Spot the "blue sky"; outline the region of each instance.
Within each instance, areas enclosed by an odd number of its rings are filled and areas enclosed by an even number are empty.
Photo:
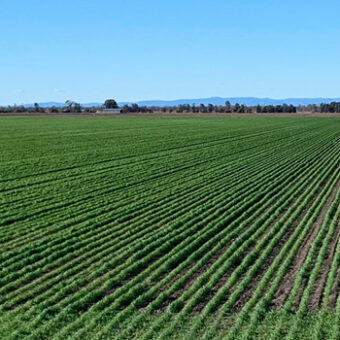
[[[174,0],[170,1],[140,0],[111,1],[105,0],[0,0],[0,104],[27,103],[37,101],[63,101],[71,99],[81,102],[103,101],[110,96],[122,102],[126,100],[195,98],[215,96],[250,96],[280,98],[291,97],[340,97],[340,36],[340,1],[275,0],[229,1]]]

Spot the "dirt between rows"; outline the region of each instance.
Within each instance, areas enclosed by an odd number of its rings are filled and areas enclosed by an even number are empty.
[[[171,303],[178,298],[195,283],[196,280],[200,277],[221,257],[228,249],[234,240],[235,239],[231,239],[208,260],[202,267],[197,269],[193,275],[183,285],[180,289],[176,291],[164,301],[157,313],[162,314]],[[163,287],[162,291],[166,291],[170,286],[178,280],[189,270],[193,267],[193,263],[185,268],[179,273],[165,287]],[[211,291],[211,295],[208,296],[195,307],[195,311],[202,311],[206,304],[210,299],[213,294]],[[225,282],[230,275],[230,270],[220,279],[221,283]],[[237,266],[236,262],[233,267]],[[243,231],[250,227],[248,226]],[[250,247],[253,248],[254,245]]]
[[[332,288],[331,291],[329,299],[329,309],[334,310],[336,309],[337,296],[338,298],[340,291],[340,266],[337,270],[337,272],[335,280]]]
[[[340,181],[338,181],[331,194],[327,200],[320,213],[318,217],[305,240],[299,249],[296,255],[290,268],[277,291],[272,303],[275,309],[280,309],[287,298],[293,287],[295,279],[303,264],[314,241],[316,237],[319,232],[328,210],[335,198],[338,191],[340,187]],[[303,291],[303,285],[302,287],[302,292],[300,290],[297,304]],[[321,287],[321,295],[323,289]],[[308,209],[311,204],[306,208]]]
[[[293,225],[289,228],[276,245],[270,255],[266,259],[259,271],[254,277],[244,292],[234,306],[234,311],[239,312],[245,305],[250,299],[253,295],[258,285],[261,281],[263,277],[273,262],[280,252],[285,243],[286,243],[294,231],[296,227],[300,222],[304,216],[305,212],[303,211]],[[289,209],[287,209],[282,213],[278,217],[271,226],[272,228],[286,212]],[[291,204],[293,204],[296,202],[297,198],[295,198]],[[269,230],[265,233],[269,232],[270,228]]]
[[[325,261],[320,269],[318,276],[314,285],[310,300],[308,305],[309,309],[318,309],[321,307],[323,291],[324,291],[329,271],[334,258],[335,253],[339,239],[340,233],[340,229],[338,224],[338,228],[328,248],[328,254]]]
[[[280,213],[277,217],[266,229],[255,243],[249,246],[247,250],[245,250],[243,257],[239,259],[239,262],[235,262],[231,268],[221,277],[210,293],[205,296],[203,300],[198,303],[194,308],[194,312],[201,312],[210,300],[226,282],[245,256],[246,256],[253,250],[257,243],[261,241],[268,233],[271,229],[279,220],[286,212],[288,208]],[[194,282],[220,258],[230,246],[234,240],[230,240],[227,244],[223,246],[220,250],[213,255],[207,263],[196,271],[184,285],[181,289],[173,293],[163,304],[158,312],[161,313],[165,311],[169,304],[178,298],[188,289],[194,284]],[[191,265],[178,274],[165,289],[169,287],[173,283],[179,279],[184,273],[192,267]],[[273,259],[271,256],[268,260],[270,262],[263,266],[267,268]],[[245,302],[245,298],[239,303],[239,307],[242,307],[246,301]],[[281,241],[275,248],[279,247],[280,248],[285,241]],[[236,286],[233,286],[230,290],[230,294],[235,290]],[[248,292],[252,292],[252,288],[245,293],[248,298]],[[262,215],[256,218],[254,223],[260,219]],[[249,225],[243,230],[245,231],[252,225]],[[272,208],[268,207],[265,212],[266,212]],[[296,197],[292,202],[292,204],[296,201]],[[245,276],[245,272],[241,277],[241,279]],[[257,282],[254,286],[254,290],[257,285]],[[285,238],[286,236],[282,237]]]
[[[234,312],[241,310],[251,297],[256,289],[263,276],[280,251],[304,216],[315,199],[322,189],[320,188],[293,224],[282,237],[256,275],[247,288],[233,307]],[[186,290],[190,288],[199,277],[204,274],[204,273],[227,250],[232,242],[232,239],[216,253],[214,254],[206,264],[197,270],[183,286],[179,290],[175,292],[164,301],[160,308],[156,313],[159,314],[163,313],[167,308],[169,304],[181,296]],[[197,312],[201,312],[209,301],[226,282],[240,263],[235,262],[232,267],[224,274],[213,288],[210,293],[205,295],[204,299],[195,306],[194,311]],[[261,241],[268,233],[271,229],[281,218],[287,212],[288,208],[285,208],[277,217],[266,229],[256,242],[250,246],[244,253],[243,257],[239,262],[253,250],[257,243]],[[163,291],[176,281],[187,271],[193,266],[191,265],[187,267],[172,280],[167,286],[163,288]],[[230,290],[228,296],[225,297],[225,301],[228,297],[237,287],[235,284]],[[295,197],[289,205],[296,203],[297,198]],[[243,273],[240,278],[240,281],[245,277],[246,273]],[[270,210],[270,207],[265,210]],[[256,220],[257,220],[261,217],[259,216]],[[245,230],[249,228],[248,226]]]

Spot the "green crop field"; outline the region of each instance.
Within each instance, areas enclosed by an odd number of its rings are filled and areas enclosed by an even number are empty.
[[[84,117],[0,117],[0,339],[295,339],[340,339],[340,127],[340,118],[246,118]]]

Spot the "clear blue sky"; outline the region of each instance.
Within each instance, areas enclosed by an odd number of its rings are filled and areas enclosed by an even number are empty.
[[[120,101],[128,100],[192,98],[215,96],[250,96],[279,98],[292,97],[340,97],[340,36],[340,1],[287,0],[283,1],[269,0],[228,0],[174,0],[170,1],[150,0],[130,0],[120,1],[98,0],[0,0],[0,104],[18,104],[39,101],[61,101],[72,99],[81,102],[102,101],[110,96]]]

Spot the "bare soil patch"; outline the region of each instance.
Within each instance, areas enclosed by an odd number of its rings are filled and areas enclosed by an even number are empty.
[[[274,298],[273,303],[274,309],[278,309],[281,307],[288,296],[292,288],[296,277],[301,268],[316,237],[320,230],[323,221],[330,206],[334,200],[340,186],[340,180],[335,186],[332,192],[323,208],[305,240],[299,249],[297,254],[289,270],[283,280]],[[320,188],[316,194],[311,202],[310,201],[305,210],[307,212],[319,193],[321,192],[322,188]],[[304,286],[302,284],[301,290],[298,295],[297,304],[300,296],[303,290]]]
[[[314,285],[313,291],[309,303],[309,309],[318,309],[321,307],[322,297],[330,267],[333,261],[335,253],[339,239],[340,233],[340,228],[338,228],[328,248],[329,249],[327,257],[319,271],[318,277]]]

